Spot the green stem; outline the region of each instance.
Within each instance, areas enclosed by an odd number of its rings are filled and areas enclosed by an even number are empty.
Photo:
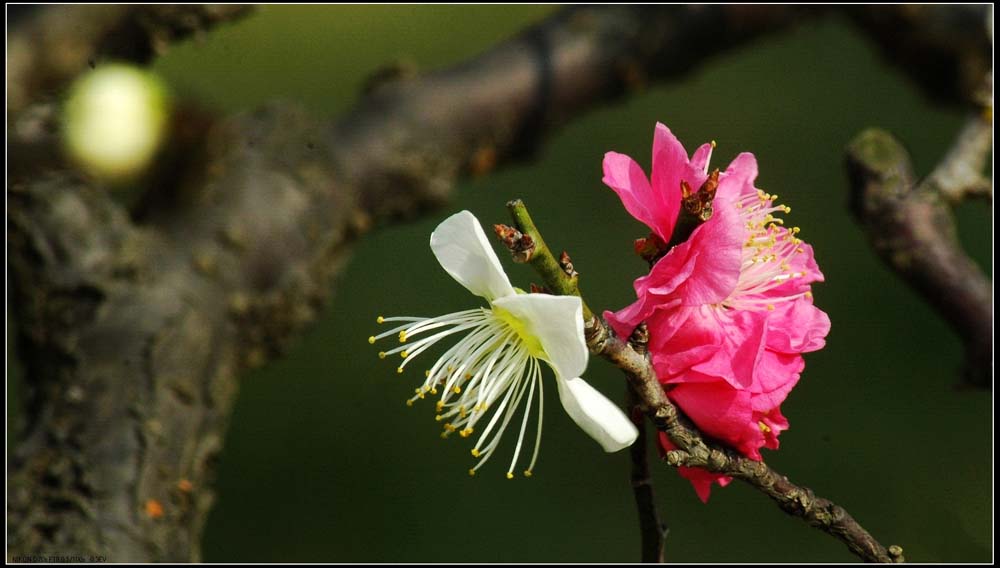
[[[531,218],[523,201],[518,198],[507,203],[507,207],[511,215],[515,227],[523,234],[529,236],[533,244],[533,248],[528,256],[527,261],[541,277],[545,286],[554,293],[558,295],[573,295],[582,298],[578,283],[578,275],[568,273],[563,267],[546,244]],[[595,316],[584,301],[582,304],[584,323],[589,321]]]

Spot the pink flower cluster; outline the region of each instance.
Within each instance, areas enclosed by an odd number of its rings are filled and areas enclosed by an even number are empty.
[[[654,135],[652,172],[649,180],[639,165],[627,156],[610,151],[604,158],[604,182],[618,194],[628,212],[648,226],[664,242],[670,242],[680,214],[682,199],[692,191],[715,190],[711,217],[655,263],[649,274],[634,281],[637,301],[616,313],[606,312],[604,316],[620,337],[628,337],[639,323],[646,322],[650,333],[649,351],[656,372],[670,399],[708,436],[721,441],[753,459],[761,460],[760,448],[778,449],[778,435],[790,426],[779,407],[798,380],[804,364],[801,354],[823,348],[830,325],[829,317],[812,303],[811,283],[824,280],[810,246],[797,237],[798,228],[786,228],[778,215],[791,209],[775,203],[777,198],[753,186],[758,173],[756,158],[750,153],[739,154],[724,172],[712,177],[707,169],[714,145],[704,143],[689,159],[686,150],[665,125],[657,124]],[[681,475],[690,480],[699,497],[707,502],[713,482],[725,486],[731,479],[696,468],[680,468]],[[664,450],[675,449],[663,435],[660,442]]]

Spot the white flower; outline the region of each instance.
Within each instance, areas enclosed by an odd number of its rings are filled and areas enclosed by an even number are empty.
[[[504,432],[523,403],[520,432],[507,475],[511,479],[521,453],[536,394],[538,414],[533,453],[524,475],[530,476],[538,457],[543,415],[543,384],[540,359],[554,370],[560,401],[571,418],[609,453],[630,446],[638,435],[635,426],[616,405],[579,377],[587,367],[588,353],[583,332],[582,303],[579,297],[520,293],[512,287],[475,216],[464,210],[443,221],[431,235],[430,245],[441,266],[458,282],[490,303],[489,308],[476,308],[433,318],[407,317],[379,317],[377,322],[402,322],[399,326],[369,338],[369,343],[396,334],[403,345],[378,354],[382,357],[398,353],[404,358],[398,372],[423,351],[448,336],[460,333],[462,338],[448,350],[425,373],[426,379],[408,405],[429,395],[439,395],[436,420],[444,422],[443,438],[456,431],[464,438],[482,430],[471,454],[480,460],[469,472],[471,476],[492,456]]]

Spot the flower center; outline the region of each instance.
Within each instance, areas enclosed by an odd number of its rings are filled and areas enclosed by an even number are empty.
[[[506,310],[497,306],[493,306],[492,309],[494,315],[508,326],[519,338],[530,356],[542,359],[546,359],[546,355],[543,346],[532,331],[529,324],[523,321]]]
[[[803,253],[802,240],[796,237],[800,228],[785,229],[783,219],[775,217],[775,213],[790,213],[791,208],[785,205],[774,205],[778,196],[758,190],[756,194],[746,195],[737,200],[734,205],[738,210],[746,230],[746,238],[742,251],[742,264],[737,286],[723,303],[725,307],[746,309],[763,308],[773,311],[775,302],[789,301],[812,294],[808,291],[796,292],[790,289],[788,294],[775,293],[775,289],[791,280],[804,277],[806,272],[793,269],[794,257]]]
[[[480,461],[469,472],[472,476],[494,453],[507,426],[511,423],[519,409],[523,409],[516,448],[507,473],[508,478],[514,478],[514,469],[521,454],[531,413],[537,407],[538,416],[534,450],[524,475],[529,477],[537,459],[542,426],[542,391],[541,370],[538,360],[546,357],[540,342],[527,324],[509,312],[495,306],[491,309],[479,308],[433,318],[403,317],[378,318],[378,323],[401,322],[399,326],[369,338],[369,343],[397,334],[402,345],[378,354],[382,358],[398,353],[403,359],[397,370],[402,374],[406,365],[427,349],[444,338],[457,334],[462,337],[424,373],[425,380],[406,404],[410,406],[427,395],[441,395],[436,404],[436,420],[443,423],[442,439],[457,431],[461,437],[469,437],[478,429],[483,429],[471,454]]]

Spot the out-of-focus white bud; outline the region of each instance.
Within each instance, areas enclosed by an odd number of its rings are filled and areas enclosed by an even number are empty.
[[[72,86],[64,106],[63,123],[63,135],[65,147],[70,157],[86,171],[108,181],[122,181],[139,173],[148,166],[164,138],[169,116],[169,97],[162,81],[152,73],[133,66],[122,64],[107,64],[83,75]]]

